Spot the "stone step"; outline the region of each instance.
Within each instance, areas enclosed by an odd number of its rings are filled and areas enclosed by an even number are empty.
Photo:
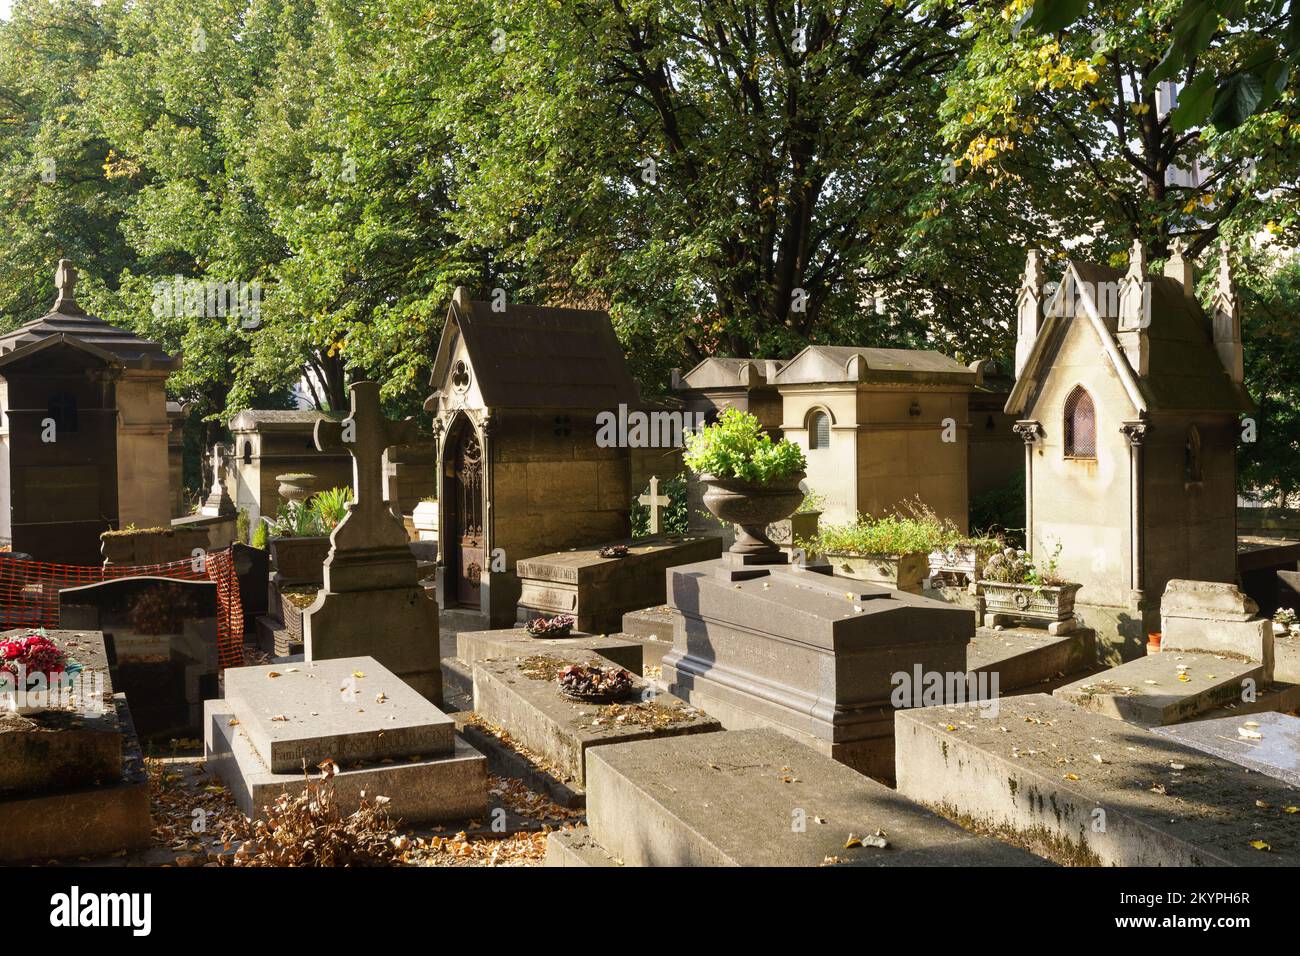
[[[972,835],[915,804],[902,800],[890,789],[773,729],[755,729],[704,734],[681,739],[643,741],[597,748],[588,757],[588,819],[592,837],[608,856],[634,866],[818,866],[827,864],[868,866],[1019,865],[1043,863],[1028,853],[988,837]],[[872,837],[882,830],[888,847],[846,846],[851,837]]]
[[[473,709],[473,677],[472,666],[457,657],[443,657],[440,663],[443,685],[443,705],[447,712]]]
[[[1296,865],[1300,860],[1300,814],[1284,811],[1300,802],[1300,795],[1278,781],[1175,742],[1150,731],[1096,714],[1046,694],[1003,697],[996,719],[984,719],[971,707],[946,706],[900,711],[895,720],[898,793],[969,825],[1003,835],[1065,865],[1178,866]],[[1251,846],[1261,840],[1271,851]]]
[[[625,636],[650,639],[671,644],[673,639],[673,621],[671,609],[666,605],[657,605],[650,607],[628,612],[623,615],[621,629]]]
[[[543,865],[547,867],[621,867],[621,862],[611,857],[591,839],[589,828],[582,826],[554,831],[547,838],[546,854]]]
[[[1265,684],[1263,664],[1213,655],[1182,651],[1166,651],[1133,660],[1055,690],[1054,696],[1094,712],[1146,727],[1167,725],[1190,719],[1203,712],[1242,698],[1244,688],[1249,686],[1257,691]]]
[[[1291,786],[1300,788],[1300,718],[1280,713],[1271,712],[1233,716],[1193,722],[1170,727],[1155,728],[1155,732],[1179,743],[1216,756],[1283,781]]]
[[[996,629],[979,627],[967,648],[967,673],[997,673],[1000,693],[1004,693],[1038,684],[1095,667],[1097,661],[1094,631],[1084,628],[1062,635],[1052,635],[1044,630],[1025,628]]]
[[[332,779],[333,794],[344,815],[358,808],[362,793],[371,799],[380,795],[389,798],[387,809],[392,817],[410,825],[466,820],[485,816],[487,805],[487,762],[483,755],[459,738],[454,736],[452,752],[444,756],[389,759],[359,765],[343,764]],[[303,790],[305,774],[301,771],[273,773],[257,752],[243,726],[235,720],[231,701],[219,700],[204,702],[205,760],[209,772],[229,789],[242,812],[251,817],[264,816],[264,808],[284,792],[295,796]]]
[[[328,757],[340,765],[415,755],[432,756],[451,755],[453,748],[454,721],[372,658],[357,657],[308,662],[293,666],[267,665],[226,669],[225,698],[242,730],[273,774],[301,774],[304,762],[309,770]]]
[[[487,758],[489,774],[519,780],[529,789],[546,795],[552,802],[569,809],[585,808],[586,798],[584,792],[559,779],[545,768],[537,766],[522,754],[474,721],[475,716],[471,710],[450,714],[456,722],[457,733],[467,742]]]
[[[628,703],[604,705],[571,701],[561,696],[551,670],[574,658],[574,654],[537,655],[530,660],[547,664],[540,669],[515,660],[486,660],[474,664],[474,711],[485,720],[504,729],[515,740],[544,759],[560,781],[583,789],[585,778],[585,763],[589,750],[614,743],[655,737],[705,733],[721,729],[718,721],[669,694],[651,692],[646,700],[639,696],[646,687],[644,680],[637,680],[637,694]]]
[[[262,651],[277,657],[286,657],[304,652],[302,638],[297,636],[278,619],[267,615],[261,615],[255,620],[256,644]]]

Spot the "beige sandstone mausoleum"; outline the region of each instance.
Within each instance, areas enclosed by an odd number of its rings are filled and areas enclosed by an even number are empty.
[[[1149,271],[1141,244],[1135,241],[1127,272],[1089,263],[1070,261],[1058,287],[1048,296],[1038,252],[1030,252],[1018,299],[1017,380],[1006,406],[1025,442],[1027,539],[1040,560],[1060,546],[1060,570],[1065,578],[1084,584],[1078,595],[1080,620],[1097,631],[1112,656],[1134,657],[1159,624],[1158,603],[1169,579],[1233,582],[1236,576],[1236,445],[1240,435],[1239,416],[1254,408],[1244,386],[1239,304],[1225,254],[1221,255],[1210,314],[1195,300],[1192,266],[1177,247],[1160,275]]]

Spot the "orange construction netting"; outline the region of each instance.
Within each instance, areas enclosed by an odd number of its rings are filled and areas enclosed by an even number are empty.
[[[59,593],[61,589],[126,577],[151,576],[185,580],[210,580],[216,583],[218,660],[222,668],[242,665],[244,624],[239,589],[231,548],[204,555],[202,560],[189,558],[168,563],[143,566],[86,566],[57,564],[21,559],[0,552],[0,618],[4,628],[35,627],[58,628],[60,619]]]

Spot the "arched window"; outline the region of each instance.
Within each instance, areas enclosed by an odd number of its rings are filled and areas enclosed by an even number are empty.
[[[811,414],[808,427],[809,445],[809,450],[821,449],[829,447],[830,439],[830,418],[825,412],[818,410]]]
[[[1082,386],[1077,386],[1067,397],[1064,408],[1064,453],[1067,458],[1096,459],[1096,425],[1094,404],[1090,396]]]
[[[251,441],[245,441],[243,447],[242,460],[244,464],[251,465],[253,456],[252,451],[252,445]]]

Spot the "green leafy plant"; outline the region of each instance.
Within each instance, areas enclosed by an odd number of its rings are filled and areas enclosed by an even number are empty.
[[[350,486],[343,486],[328,489],[317,493],[310,501],[309,508],[316,516],[325,531],[332,531],[348,514],[348,507],[352,500],[352,490]]]
[[[752,414],[729,408],[722,412],[717,422],[689,436],[684,460],[688,467],[697,474],[708,474],[721,479],[737,479],[763,484],[790,478],[806,470],[806,459],[800,447],[785,439],[774,443],[757,418]]]
[[[264,521],[258,521],[256,526],[252,533],[251,546],[262,550],[266,550],[268,546],[268,524]]]
[[[239,509],[236,520],[236,531],[235,540],[242,544],[246,544],[249,542],[250,524],[250,516],[247,509]]]
[[[796,514],[815,513],[820,513],[824,508],[826,499],[824,495],[809,490],[805,494],[804,498],[800,505],[795,512]]]
[[[285,502],[279,507],[276,517],[271,523],[270,534],[275,537],[300,537],[319,536],[327,533],[319,512],[301,502]]]
[[[852,523],[824,526],[810,539],[798,542],[799,546],[809,553],[863,555],[898,555],[929,552],[945,546],[953,539],[942,522],[897,515],[888,515],[878,519],[861,515]]]

